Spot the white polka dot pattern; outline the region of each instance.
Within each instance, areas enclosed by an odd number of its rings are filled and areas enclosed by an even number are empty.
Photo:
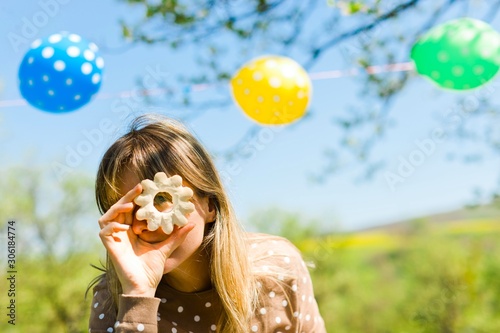
[[[253,325],[260,328],[260,322],[265,322],[266,332],[285,332],[289,331],[298,332],[324,332],[324,323],[319,314],[308,270],[298,251],[290,248],[290,243],[277,240],[272,240],[265,243],[254,242],[255,248],[252,255],[257,259],[257,267],[268,266],[268,272],[277,272],[272,279],[263,281],[260,306],[257,310]],[[284,282],[288,287],[284,289],[280,287]],[[285,270],[280,272],[278,266]],[[315,317],[320,318],[315,321]]]
[[[305,71],[300,65],[290,58],[275,56],[265,56],[253,60],[244,65],[234,76],[231,81],[232,94],[236,102],[246,115],[261,124],[267,125],[288,124],[302,117],[306,111],[312,91],[312,86],[310,80]]]
[[[263,258],[255,261],[254,268],[260,272],[262,266],[269,266],[269,277],[260,279],[257,287],[260,291],[260,297],[259,304],[249,325],[250,332],[310,332],[325,333],[323,321],[317,307],[309,275],[306,266],[295,249],[290,247],[289,243],[275,239],[273,243],[269,241],[256,243],[255,254]],[[125,306],[134,300],[134,309],[141,303],[150,310],[140,311],[141,315],[134,316],[134,310],[125,313],[125,317],[117,318],[114,312],[106,312],[105,302],[107,289],[103,288],[94,294],[94,299],[92,303],[92,313],[91,327],[94,331],[109,332],[142,332],[146,333],[157,332],[216,332],[218,318],[216,314],[221,310],[221,304],[214,290],[198,293],[189,294],[178,292],[160,284],[156,300],[141,300],[139,304],[136,298],[122,298],[120,304]],[[145,318],[145,314],[151,314],[150,318]],[[280,267],[285,269],[278,273]]]
[[[432,28],[415,43],[411,52],[411,57],[419,74],[426,76],[443,88],[459,90],[466,90],[481,86],[494,77],[500,69],[500,56],[498,52],[500,45],[500,34],[492,27],[482,21],[466,17],[449,21]],[[482,68],[477,72],[475,66]]]
[[[104,64],[103,59],[97,54],[98,50],[94,43],[93,50],[88,42],[73,34],[61,33],[52,35],[43,39],[38,39],[31,44],[31,48],[24,57],[19,68],[19,86],[21,94],[30,104],[42,110],[56,113],[73,111],[89,102],[99,89],[102,81],[102,71]]]

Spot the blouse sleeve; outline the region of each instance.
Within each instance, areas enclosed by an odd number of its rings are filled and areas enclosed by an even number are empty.
[[[151,333],[157,333],[157,315],[160,299],[156,298],[120,295],[119,299],[118,312],[115,307],[110,305],[111,297],[104,278],[99,284],[94,287],[94,294],[91,306],[91,312],[89,320],[89,333],[109,333],[113,332],[120,333],[138,332]]]
[[[298,273],[296,278],[290,287],[291,292],[289,292],[294,310],[293,315],[292,326],[294,327],[293,331],[300,332],[305,332],[326,333],[325,325],[315,298],[312,282],[308,269],[301,257],[295,259]]]
[[[260,305],[255,314],[255,321],[251,327],[251,332],[303,332],[326,333],[325,325],[317,304],[309,271],[298,250],[288,241],[274,241],[272,248],[268,250],[269,259],[260,262],[260,270],[268,272],[267,277],[262,280],[260,296]],[[276,273],[270,273],[277,268]]]

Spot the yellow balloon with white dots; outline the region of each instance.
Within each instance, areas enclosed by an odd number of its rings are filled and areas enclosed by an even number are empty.
[[[305,115],[312,95],[312,84],[306,71],[295,61],[286,57],[269,55],[254,59],[241,67],[231,80],[232,95],[239,106],[250,118],[263,125],[280,125],[292,123]]]

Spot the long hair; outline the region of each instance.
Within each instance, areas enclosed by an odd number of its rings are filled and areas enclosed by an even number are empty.
[[[210,251],[210,260],[211,282],[220,297],[223,309],[217,325],[217,331],[227,333],[248,332],[249,323],[258,299],[255,277],[252,273],[244,232],[237,223],[234,212],[213,161],[209,154],[195,137],[180,123],[165,117],[154,115],[141,115],[133,121],[128,132],[111,145],[104,155],[98,169],[95,189],[97,204],[102,215],[119,199],[119,190],[122,176],[125,170],[133,170],[139,179],[153,179],[156,172],[165,172],[168,176],[179,175],[191,185],[195,194],[201,198],[207,197],[216,210],[216,219],[205,236],[202,246]],[[98,283],[102,278],[106,278],[115,308],[122,290],[114,268],[108,255],[106,261],[106,272],[93,282]]]

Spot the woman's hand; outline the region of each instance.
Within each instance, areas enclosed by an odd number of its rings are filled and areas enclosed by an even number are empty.
[[[135,205],[133,201],[143,190],[139,183],[110,208],[99,220],[101,230],[99,235],[113,263],[124,294],[131,295],[154,297],[158,285],[163,276],[165,261],[184,240],[187,234],[194,228],[194,224],[190,223],[181,228],[175,226],[173,232],[163,241],[156,243],[148,243],[139,238],[132,230],[132,224],[134,220],[133,212]]]

